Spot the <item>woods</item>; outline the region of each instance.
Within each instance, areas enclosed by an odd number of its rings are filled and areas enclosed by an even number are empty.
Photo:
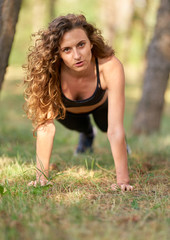
[[[0,89],[1,91],[3,81],[4,79],[5,72],[8,65],[8,60],[10,53],[14,37],[15,33],[16,26],[21,5],[22,0],[11,1],[9,0],[0,0],[0,54]]]
[[[143,87],[142,98],[139,103],[135,117],[133,125],[133,129],[136,134],[145,133],[151,133],[155,131],[159,130],[163,108],[165,103],[164,98],[165,92],[168,84],[170,69],[170,23],[169,25],[170,19],[170,1],[162,0],[160,7],[158,11],[157,19],[157,23],[155,28],[154,35],[149,45],[147,56],[147,66],[144,77],[144,83]]]

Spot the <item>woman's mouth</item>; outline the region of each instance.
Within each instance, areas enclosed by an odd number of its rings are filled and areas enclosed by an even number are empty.
[[[84,65],[84,61],[80,61],[75,64],[77,67],[80,67]]]

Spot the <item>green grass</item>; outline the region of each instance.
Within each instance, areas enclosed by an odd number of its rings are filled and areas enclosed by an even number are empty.
[[[131,125],[134,111],[140,91],[138,86],[133,83],[133,77],[127,82],[126,91],[126,101],[125,126],[129,143],[133,151],[129,159],[130,178],[134,187],[134,192],[114,192],[110,189],[110,185],[115,182],[115,169],[108,141],[106,135],[98,131],[95,143],[95,154],[74,157],[73,152],[77,144],[78,134],[67,130],[56,122],[57,133],[55,137],[54,146],[51,161],[55,166],[50,175],[54,185],[42,187],[28,187],[27,183],[35,178],[35,140],[32,135],[32,125],[23,115],[22,107],[23,103],[22,88],[20,84],[23,77],[20,69],[10,67],[8,71],[1,95],[0,104],[0,215],[0,240],[11,239],[44,239],[75,240],[80,239],[99,240],[150,239],[148,240],[168,239],[170,219],[169,212],[169,199],[168,186],[169,174],[170,142],[169,123],[170,119],[169,108],[169,103],[167,103],[164,113],[160,132],[149,136],[134,137],[131,133]]]

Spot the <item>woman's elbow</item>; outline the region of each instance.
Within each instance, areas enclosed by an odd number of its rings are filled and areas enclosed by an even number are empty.
[[[44,124],[37,129],[37,136],[45,135],[50,137],[54,137],[55,135],[55,131],[56,131],[55,127],[54,122],[48,122]]]
[[[114,139],[121,140],[125,139],[125,132],[123,128],[117,129],[109,129],[108,127],[107,136],[109,141],[112,141]]]

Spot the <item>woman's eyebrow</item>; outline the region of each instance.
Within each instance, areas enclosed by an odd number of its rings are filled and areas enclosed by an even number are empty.
[[[67,48],[71,48],[68,46],[66,46],[59,49],[63,50]]]
[[[86,40],[82,40],[78,42],[77,45],[82,42],[86,42]]]
[[[64,46],[59,48],[62,50],[64,50],[66,48],[70,48],[72,46]],[[77,43],[74,45],[77,45],[81,43],[82,42],[87,42],[85,41],[87,40],[83,39],[81,40]]]

